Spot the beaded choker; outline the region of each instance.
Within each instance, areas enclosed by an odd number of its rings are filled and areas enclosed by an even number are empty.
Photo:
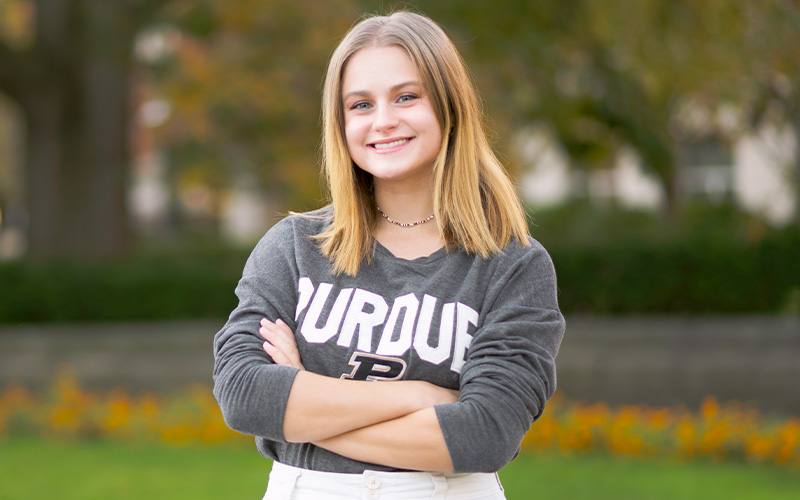
[[[384,218],[389,222],[396,225],[403,227],[411,227],[423,224],[428,222],[434,218],[434,214],[432,214],[426,218],[415,222],[409,223],[404,223],[398,222],[393,220],[378,207],[376,207],[380,214]]]

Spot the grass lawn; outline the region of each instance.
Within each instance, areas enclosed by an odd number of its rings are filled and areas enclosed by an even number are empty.
[[[44,441],[16,439],[0,443],[0,500],[41,499],[84,500],[168,499],[172,500],[237,499],[260,499],[265,488],[269,465],[254,449],[175,447],[97,442],[57,444]],[[800,497],[800,471],[758,465],[695,463],[657,463],[622,460],[599,456],[573,457],[523,455],[500,473],[509,500],[585,499],[644,500],[676,499],[731,500],[759,499],[796,500]]]
[[[690,462],[685,463],[636,461],[599,455],[570,457],[561,455],[541,457],[523,455],[500,472],[508,500],[546,499],[639,500],[764,500],[800,500],[800,470],[791,470],[763,465],[728,463]]]

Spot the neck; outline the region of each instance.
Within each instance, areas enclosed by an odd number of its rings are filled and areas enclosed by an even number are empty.
[[[425,223],[404,227],[390,222],[380,216],[372,233],[378,242],[398,258],[405,259],[414,259],[430,255],[442,247],[444,243],[440,233],[437,219],[432,219]],[[409,224],[427,219],[433,214],[433,196],[431,183],[413,190],[398,190],[395,185],[392,189],[383,189],[376,185],[375,194],[375,201],[384,213],[393,220],[399,223]]]
[[[376,182],[375,187],[375,201],[382,211],[394,221],[405,223],[409,223],[427,219],[433,212],[433,191],[430,183],[416,186],[410,189],[403,189],[396,186],[386,186]]]

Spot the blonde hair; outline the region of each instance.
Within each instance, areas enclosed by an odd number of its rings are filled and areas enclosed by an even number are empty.
[[[422,15],[404,11],[385,16],[366,17],[349,31],[335,50],[329,63],[324,86],[322,110],[323,136],[323,167],[333,208],[330,226],[317,236],[323,253],[332,260],[334,272],[355,275],[362,262],[371,262],[373,245],[372,232],[379,217],[372,194],[372,177],[353,163],[346,145],[342,96],[342,80],[347,64],[354,54],[363,48],[397,46],[405,50],[414,65],[431,100],[442,131],[442,145],[433,167],[435,220],[448,249],[458,247],[483,257],[499,252],[514,239],[524,245],[529,245],[527,223],[517,192],[493,152],[484,132],[479,99],[462,59],[452,42],[438,25]]]

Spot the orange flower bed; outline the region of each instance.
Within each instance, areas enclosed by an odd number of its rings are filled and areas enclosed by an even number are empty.
[[[755,408],[735,402],[721,404],[713,397],[707,397],[696,413],[682,406],[667,408],[653,408],[642,405],[624,405],[614,408],[604,403],[567,402],[557,397],[548,404],[545,414],[531,427],[522,444],[523,451],[555,450],[567,453],[604,452],[614,455],[638,458],[667,457],[680,460],[701,459],[764,462],[783,466],[800,467],[800,418],[794,417],[782,420],[764,418]]]
[[[760,462],[800,468],[800,418],[794,417],[781,420],[765,418],[756,409],[734,402],[722,404],[708,397],[695,413],[684,407],[655,408],[639,405],[612,407],[604,403],[569,402],[557,396],[548,405],[544,414],[531,428],[522,443],[522,452],[556,451],[570,454],[596,452],[635,458],[667,457],[680,460],[703,459]],[[236,433],[227,427],[209,387],[198,384],[172,396],[151,393],[134,397],[120,388],[106,393],[92,393],[81,390],[73,369],[64,368],[47,393],[38,396],[20,385],[9,385],[0,395],[0,440],[13,436],[34,435],[55,439],[79,439],[86,438],[159,442],[174,445],[197,444],[253,445],[252,437]]]
[[[135,397],[120,388],[104,394],[82,391],[73,370],[65,368],[47,393],[38,397],[22,386],[10,385],[0,396],[0,438],[17,435],[37,435],[55,439],[98,438],[131,441],[147,441],[171,444],[253,444],[253,438],[234,432],[227,427],[209,387],[202,385],[189,386],[178,395],[167,396],[151,393]]]

